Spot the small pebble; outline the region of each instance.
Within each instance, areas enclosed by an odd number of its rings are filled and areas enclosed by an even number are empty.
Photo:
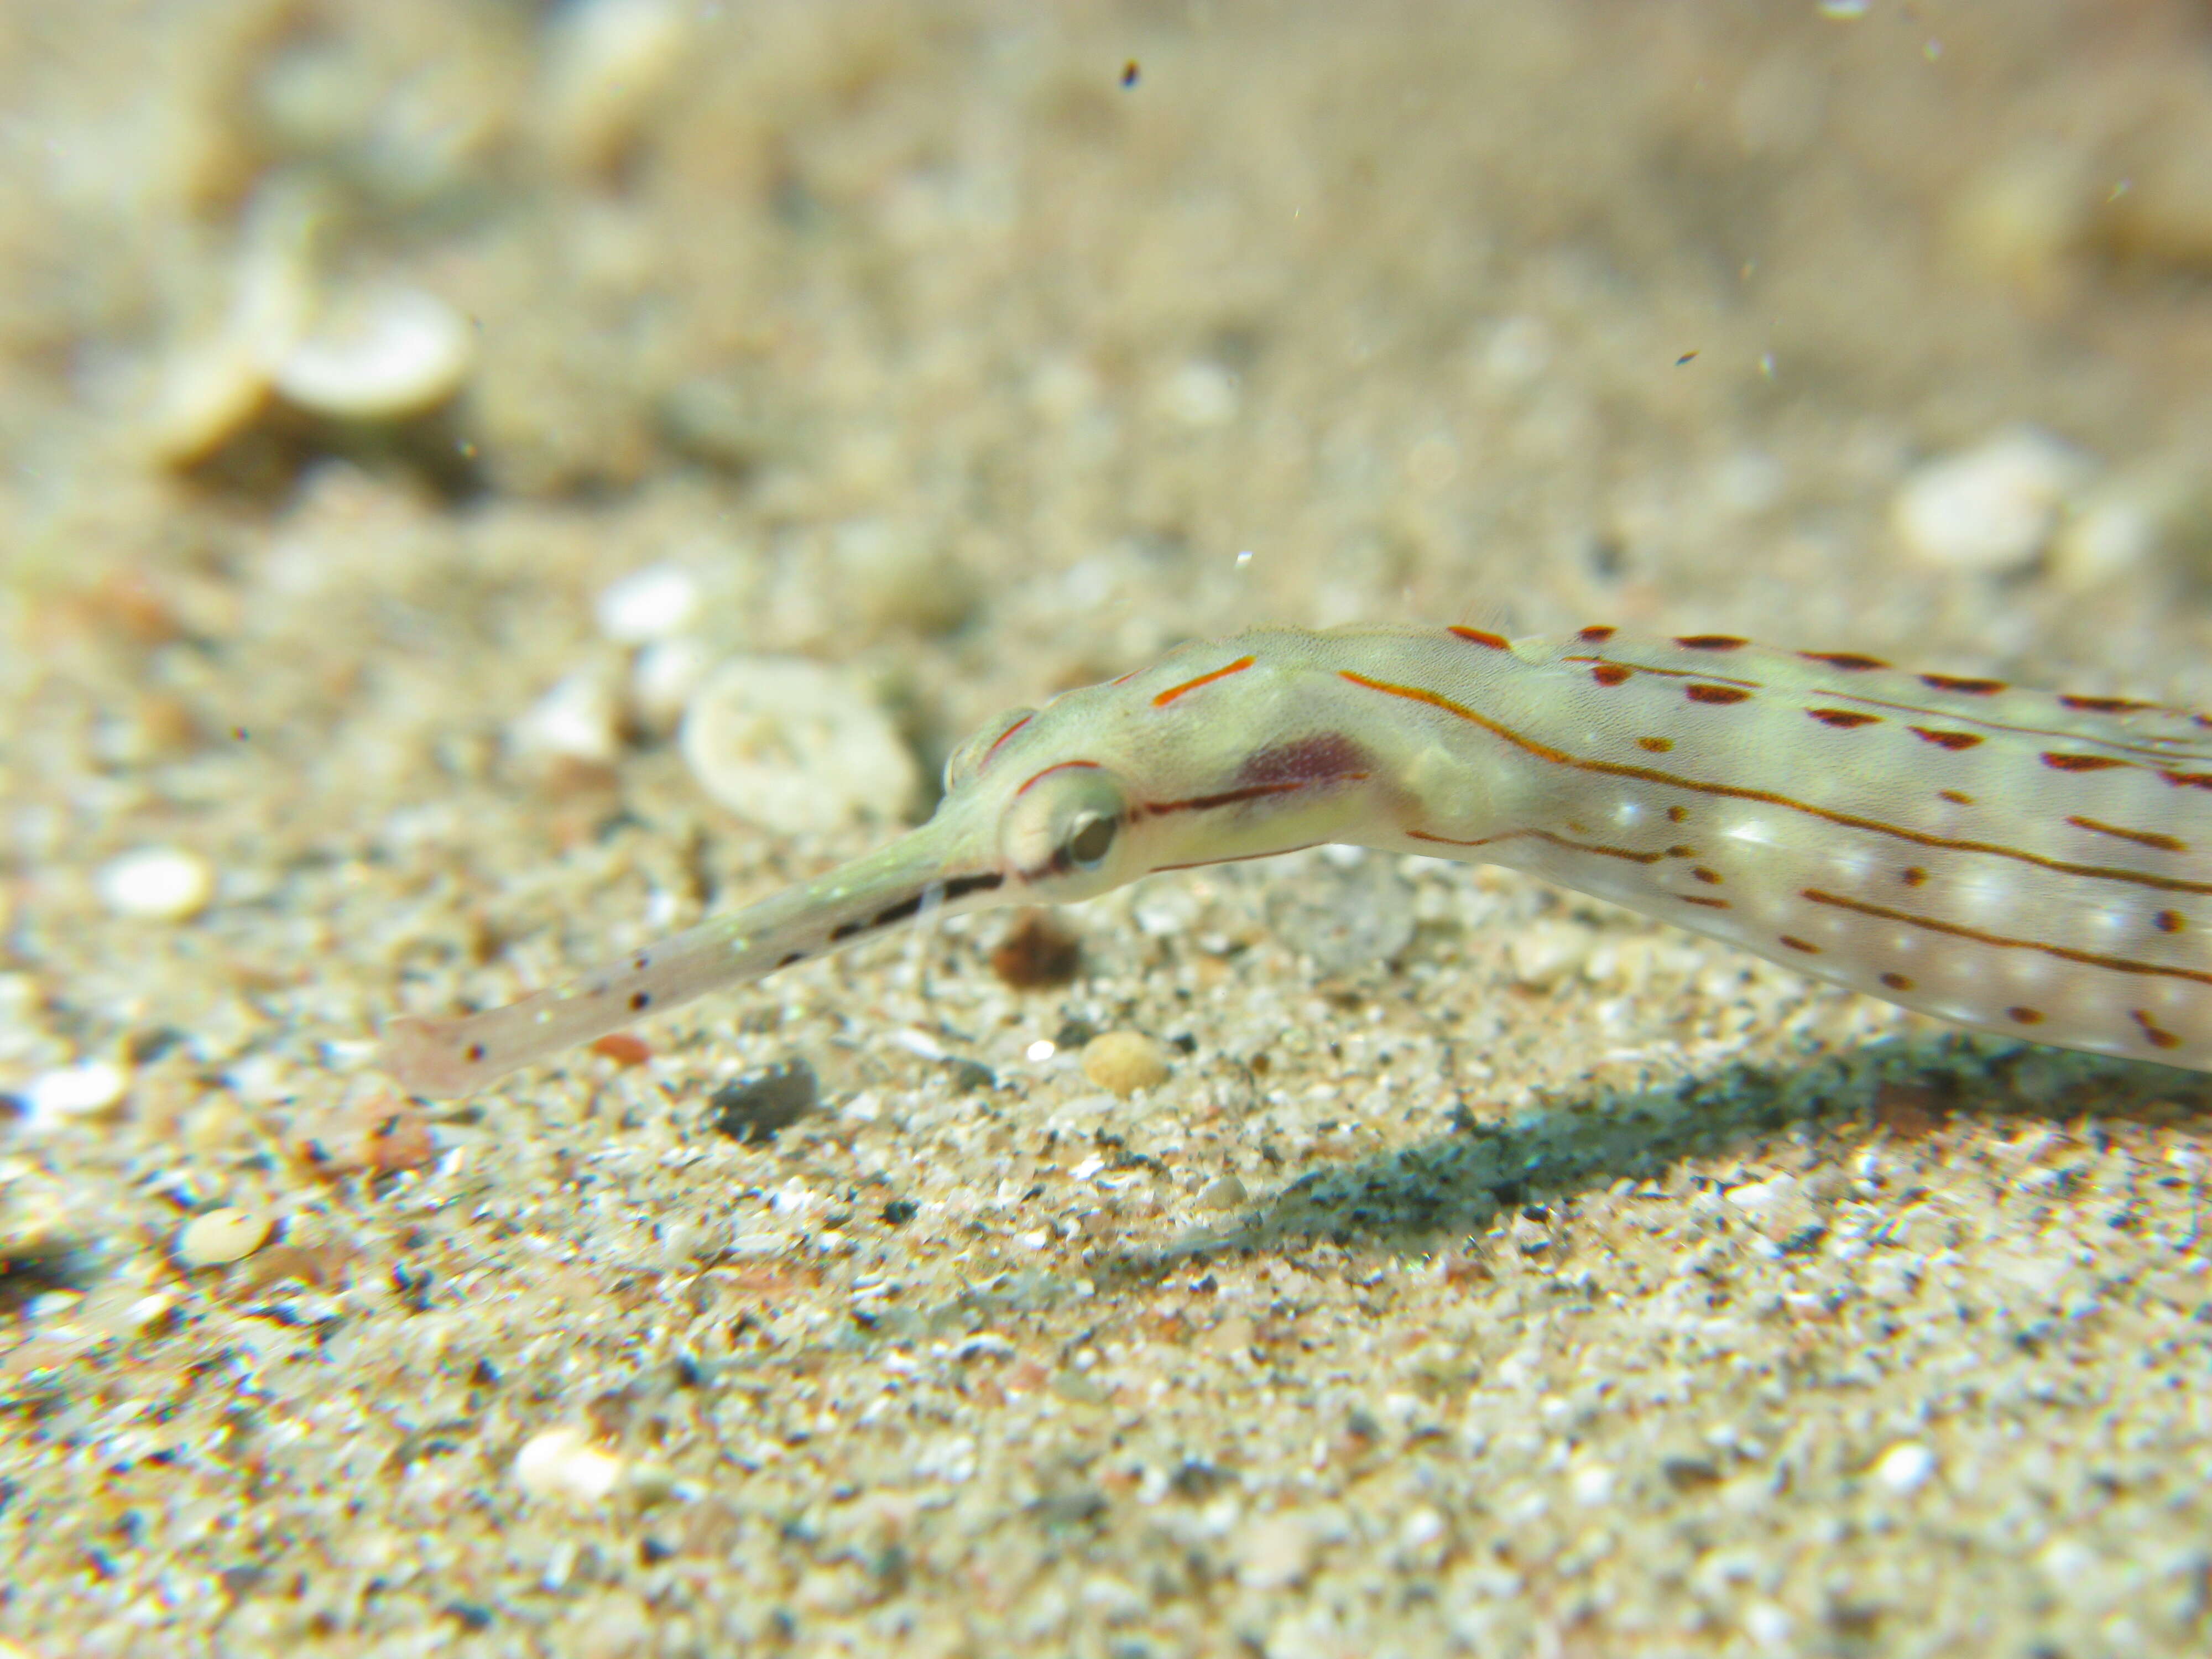
[[[1995,436],[1977,447],[1939,458],[1920,466],[1905,481],[1893,503],[1892,522],[1907,549],[1927,564],[1961,571],[1995,574],[2020,570],[2033,562],[2049,544],[2068,497],[2084,484],[2093,469],[2087,457],[2047,434],[2031,428],[2020,428]]]
[[[587,1431],[574,1425],[562,1425],[543,1431],[525,1443],[517,1453],[513,1469],[517,1482],[531,1497],[596,1504],[611,1495],[623,1482],[623,1461],[596,1444]]]
[[[272,1230],[268,1218],[240,1208],[224,1207],[207,1212],[185,1224],[177,1236],[175,1253],[179,1264],[188,1269],[228,1265],[250,1256],[267,1241]]]
[[[679,740],[684,757],[703,790],[726,810],[770,831],[789,835],[837,830],[856,818],[888,822],[898,818],[912,801],[920,781],[914,758],[881,709],[857,686],[820,664],[805,659],[756,657],[727,660],[700,684],[686,713]]]
[[[612,1061],[618,1066],[628,1068],[643,1065],[652,1058],[653,1050],[647,1042],[629,1032],[616,1032],[596,1039],[587,1045],[591,1052]]]
[[[151,848],[126,854],[110,862],[99,872],[98,885],[103,901],[115,915],[152,921],[180,921],[199,914],[213,895],[215,877],[210,865],[192,853],[173,848]]]
[[[615,699],[603,676],[583,670],[560,680],[514,723],[509,738],[517,752],[533,758],[603,767],[612,764],[620,749],[619,715]]]
[[[120,1104],[127,1090],[130,1079],[123,1068],[111,1062],[94,1060],[49,1071],[33,1079],[23,1095],[31,1117],[35,1122],[49,1123],[65,1119],[101,1115]]]
[[[1892,1491],[1901,1494],[1912,1492],[1926,1484],[1937,1470],[1937,1459],[1930,1449],[1916,1443],[1900,1443],[1887,1449],[1873,1466],[1875,1478]]]
[[[1081,965],[1080,941],[1046,910],[1023,911],[989,957],[993,971],[1002,983],[1017,989],[1034,989],[1064,985],[1074,979]]]
[[[474,341],[470,322],[442,301],[421,290],[396,289],[364,295],[342,304],[276,361],[271,378],[276,392],[299,409],[338,419],[375,422],[403,419],[441,406],[457,394],[474,362]]]
[[[717,1088],[708,1100],[708,1124],[715,1131],[743,1143],[757,1144],[772,1140],[781,1129],[797,1122],[817,1109],[820,1089],[814,1071],[803,1060],[775,1066]]]
[[[698,580],[690,572],[678,565],[662,563],[638,570],[609,586],[599,597],[594,609],[600,630],[610,641],[636,647],[682,634],[696,616],[702,599]]]
[[[1210,1211],[1224,1211],[1236,1208],[1247,1201],[1248,1191],[1244,1182],[1234,1173],[1225,1173],[1206,1182],[1197,1194],[1195,1202],[1200,1209]]]
[[[1573,921],[1538,921],[1516,933],[1508,942],[1508,956],[1516,981],[1532,989],[1547,989],[1578,974],[1595,943],[1595,932],[1586,925]]]
[[[1170,1067],[1163,1048],[1148,1036],[1134,1031],[1109,1031],[1091,1040],[1083,1048],[1082,1070],[1087,1080],[1124,1099],[1138,1090],[1158,1087],[1170,1076]]]

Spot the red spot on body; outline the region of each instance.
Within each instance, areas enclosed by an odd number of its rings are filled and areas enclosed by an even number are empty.
[[[1900,878],[1906,885],[1917,887],[1923,884],[1927,878],[1927,871],[1918,866],[1911,866],[1901,872]]]
[[[1638,739],[1638,746],[1650,752],[1662,753],[1670,751],[1674,745],[1672,740],[1664,737],[1647,736]]]
[[[1633,671],[1626,665],[1609,662],[1597,664],[1590,672],[1592,679],[1601,685],[1615,686],[1624,683],[1631,678]]]
[[[2158,775],[2171,787],[2187,787],[2203,789],[2212,789],[2212,774],[2162,771]]]
[[[2181,931],[2185,924],[2183,915],[2171,908],[2160,910],[2153,918],[2154,925],[2161,932],[2171,933]]]
[[[1856,653],[1801,652],[1799,655],[1803,659],[1846,672],[1863,672],[1886,668],[1890,665],[1882,659]]]
[[[1820,947],[1794,936],[1784,935],[1779,937],[1778,943],[1790,949],[1809,954],[1820,954]]]
[[[1717,872],[1702,866],[1692,867],[1691,873],[1694,878],[1709,884],[1721,884],[1723,879]]]
[[[1255,751],[1239,766],[1235,780],[1239,786],[1295,784],[1306,785],[1367,777],[1372,765],[1371,755],[1363,746],[1340,732],[1322,732]]]
[[[2165,1051],[2179,1046],[2180,1039],[2172,1033],[2160,1028],[2146,1011],[2131,1009],[2130,1016],[2143,1030],[2146,1039],[2155,1048]]]
[[[2014,1006],[2007,1009],[2008,1018],[2016,1023],[2027,1025],[2033,1025],[2041,1023],[2045,1017],[2039,1011],[2026,1006]]]
[[[1893,991],[1910,994],[1915,988],[1915,981],[1907,975],[1892,971],[1886,971],[1879,976],[1880,981],[1883,986]]]
[[[1612,638],[1617,630],[1610,625],[1594,625],[1583,628],[1578,631],[1577,639],[1587,643],[1601,643]]]
[[[1227,665],[1162,691],[1152,699],[1155,707],[1164,707],[1188,692],[1222,678],[1247,670],[1255,665],[1255,658],[1247,655]]]
[[[1729,901],[1722,899],[1694,895],[1677,895],[1680,902],[1698,907],[1718,909],[1726,909],[1731,908]]]
[[[1679,823],[1686,820],[1687,814],[1686,807],[1678,805],[1668,806],[1667,815],[1670,822]]]
[[[1975,798],[1965,793],[1950,789],[1947,789],[1938,792],[1939,798],[1956,805],[1964,805],[1975,804]]]
[[[1729,651],[1742,647],[1748,642],[1741,637],[1715,635],[1698,635],[1677,637],[1674,642],[1682,648],[1696,650]]]
[[[1823,708],[1808,709],[1808,713],[1812,718],[1832,727],[1849,729],[1881,722],[1881,716],[1844,709]]]
[[[1917,726],[1907,728],[1922,740],[1949,750],[1963,750],[1978,745],[1984,740],[1978,734],[1960,732],[1937,730]]]
[[[1736,687],[1697,684],[1692,684],[1686,688],[1686,695],[1690,701],[1701,703],[1720,705],[1734,704],[1747,700],[1751,693]]]
[[[1206,795],[1168,801],[1141,803],[1133,810],[1148,817],[1212,810],[1336,782],[1363,781],[1370,776],[1368,751],[1341,733],[1322,733],[1256,751],[1240,764],[1231,787]]]
[[[2118,697],[2060,695],[2057,699],[2061,705],[2071,709],[2100,714],[2123,714],[2152,709],[2159,706],[2149,702]]]
[[[2071,773],[2086,773],[2131,766],[2134,763],[2103,755],[2045,751],[2039,756],[2043,764],[2052,769]]]
[[[1919,677],[1923,683],[1932,689],[1966,695],[1980,696],[1994,695],[2007,690],[2007,683],[1995,679],[1957,677],[1926,672]]]
[[[1504,651],[1510,650],[1510,642],[1504,636],[1490,631],[1455,625],[1449,629],[1449,632],[1460,638],[1493,649]]]

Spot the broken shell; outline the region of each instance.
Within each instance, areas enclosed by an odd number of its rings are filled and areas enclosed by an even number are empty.
[[[381,289],[334,306],[276,362],[272,377],[276,390],[288,401],[311,412],[345,420],[394,420],[421,413],[446,403],[459,391],[474,362],[473,339],[469,321],[442,301],[419,289]]]
[[[681,750],[698,782],[718,804],[763,828],[785,834],[834,830],[855,818],[892,819],[912,802],[919,780],[915,762],[881,710],[856,684],[818,664],[802,659],[756,657],[727,660],[706,678],[690,701],[680,736]]]

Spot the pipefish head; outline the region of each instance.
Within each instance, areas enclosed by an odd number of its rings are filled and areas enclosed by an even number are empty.
[[[1040,709],[1013,709],[968,738],[948,763],[944,815],[995,816],[997,864],[1005,881],[1036,902],[1070,902],[1107,890],[1150,872],[1291,851],[1352,834],[1370,811],[1380,765],[1369,748],[1346,732],[1333,678],[1264,650],[1265,638],[1192,645],[1133,676],[1066,693]]]

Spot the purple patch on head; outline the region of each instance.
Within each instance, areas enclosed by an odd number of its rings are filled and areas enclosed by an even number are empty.
[[[1237,781],[1240,786],[1309,785],[1367,775],[1372,769],[1371,757],[1363,746],[1340,732],[1322,732],[1263,749],[1249,757],[1238,770]]]

